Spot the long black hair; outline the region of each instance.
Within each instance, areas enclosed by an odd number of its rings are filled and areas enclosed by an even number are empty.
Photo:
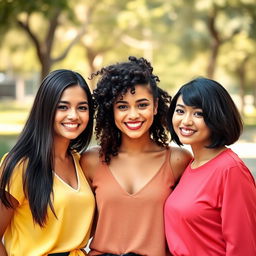
[[[5,191],[7,187],[7,193],[9,190],[11,177],[16,166],[21,163],[24,163],[25,169],[23,173],[23,190],[28,200],[33,218],[35,222],[42,226],[46,223],[47,217],[47,208],[49,205],[54,214],[54,212],[51,196],[53,189],[53,176],[52,172],[53,166],[53,138],[54,130],[53,125],[57,106],[63,92],[69,86],[79,85],[85,92],[88,98],[89,112],[89,121],[85,130],[76,138],[70,141],[69,150],[74,150],[80,152],[85,150],[90,142],[93,126],[93,104],[90,90],[86,82],[82,76],[76,72],[69,70],[62,69],[56,70],[47,75],[40,85],[27,121],[14,147],[12,148],[3,162],[0,189],[0,198],[3,204],[7,207],[13,207]]]
[[[121,141],[121,137],[119,129],[115,125],[113,109],[113,104],[117,98],[123,95],[128,91],[134,94],[136,85],[142,85],[149,86],[151,92],[153,96],[154,102],[158,104],[157,114],[154,117],[153,125],[150,128],[150,135],[154,141],[156,143],[161,146],[168,146],[168,132],[166,116],[169,106],[171,98],[168,93],[160,88],[157,84],[160,80],[157,76],[153,74],[153,68],[150,63],[146,59],[130,56],[127,62],[123,62],[105,67],[95,73],[93,73],[91,77],[100,76],[97,86],[93,93],[93,96],[95,100],[96,108],[96,124],[95,126],[96,138],[101,146],[100,155],[105,157],[105,163],[110,163],[111,156],[117,156]]]

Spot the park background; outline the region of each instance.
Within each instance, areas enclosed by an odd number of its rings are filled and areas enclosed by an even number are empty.
[[[81,73],[86,79],[93,72],[105,65],[127,60],[130,55],[147,58],[154,67],[154,73],[160,77],[160,86],[173,95],[181,85],[198,76],[203,76],[217,80],[230,92],[243,117],[245,128],[240,140],[231,146],[246,163],[256,178],[256,20],[256,0],[177,0],[173,1],[159,0],[68,0],[0,0],[0,153],[0,157],[12,147],[25,122],[35,95],[42,78],[52,70],[60,68],[71,69]],[[87,79],[92,91],[96,81]]]

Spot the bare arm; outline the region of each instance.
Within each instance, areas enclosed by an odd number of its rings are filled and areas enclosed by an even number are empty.
[[[90,186],[94,176],[94,173],[98,165],[100,160],[99,157],[99,147],[94,147],[89,150],[85,152],[81,155],[80,162],[83,172],[87,179],[90,183]]]
[[[182,175],[184,171],[188,165],[192,158],[192,154],[187,150],[183,148],[177,147],[171,147],[171,152],[170,161],[176,181],[178,181]]]
[[[101,160],[100,161],[99,154],[99,147],[94,147],[89,150],[85,152],[81,155],[80,162],[80,164],[84,173],[84,174],[89,182],[90,185],[93,191],[92,183],[96,169]],[[93,224],[90,237],[93,237],[95,232],[97,221],[98,214],[97,213],[97,207],[95,213],[94,217]]]
[[[8,194],[9,199],[11,202],[13,206],[13,208],[7,208],[0,200],[0,217],[1,215],[0,222],[0,256],[7,256],[7,253],[2,240],[3,238],[4,233],[6,229],[10,223],[14,214],[15,209],[18,205],[18,201],[15,198]]]

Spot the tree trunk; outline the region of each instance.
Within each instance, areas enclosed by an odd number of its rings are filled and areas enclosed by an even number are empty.
[[[208,29],[212,39],[211,48],[211,54],[207,69],[207,74],[208,78],[213,79],[214,77],[215,72],[216,68],[218,55],[220,46],[221,46],[222,42],[220,38],[219,32],[217,28],[216,27],[216,22],[218,11],[216,6],[214,6],[212,11],[209,17],[207,25],[208,25]]]
[[[41,81],[48,75],[51,69],[52,63],[50,56],[46,56],[48,55],[42,57],[42,61],[40,61],[41,67]]]
[[[94,61],[97,55],[90,47],[85,47],[86,49],[86,55],[88,63],[89,68],[88,72],[88,76],[90,79],[92,72],[93,74],[96,70],[96,68],[94,64]],[[89,83],[90,87],[92,90],[95,89],[95,85],[96,83],[95,79],[91,79],[93,80],[89,80]]]
[[[211,50],[211,54],[209,62],[207,69],[207,74],[208,78],[213,79],[214,79],[215,70],[216,70],[217,61],[220,45],[220,43],[218,41],[214,40]]]
[[[240,91],[241,109],[241,114],[243,118],[245,114],[245,103],[246,85],[246,64],[249,58],[248,56],[240,63],[242,64],[238,67],[237,71],[239,82]]]

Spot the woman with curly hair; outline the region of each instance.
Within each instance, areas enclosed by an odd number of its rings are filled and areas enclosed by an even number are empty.
[[[87,174],[92,187],[95,192],[98,212],[98,216],[95,226],[95,232],[90,247],[89,255],[123,255],[130,256],[134,255],[163,256],[169,255],[165,240],[163,210],[165,200],[172,191],[175,185],[191,158],[190,153],[177,147],[173,148],[168,146],[168,136],[166,116],[171,98],[168,94],[157,86],[159,78],[152,73],[153,69],[150,63],[143,58],[129,57],[129,61],[105,67],[92,75],[101,76],[94,91],[94,96],[96,103],[96,137],[100,145],[99,149],[92,149],[83,154],[81,158],[81,164]]]

